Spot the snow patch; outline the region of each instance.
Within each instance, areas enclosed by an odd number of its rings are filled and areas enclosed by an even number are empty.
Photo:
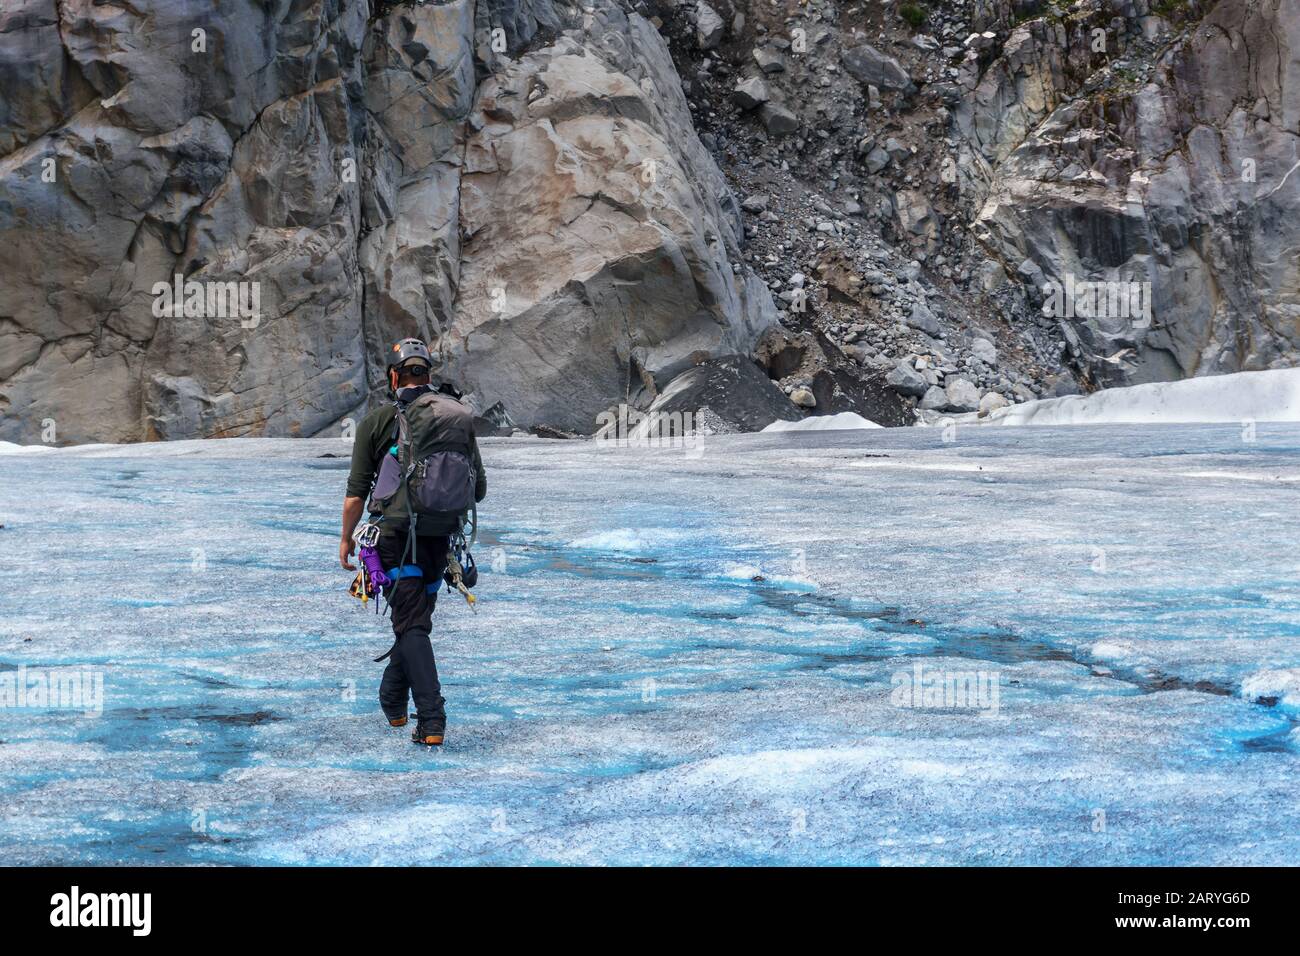
[[[878,429],[884,427],[855,413],[846,411],[834,415],[816,416],[793,422],[777,420],[765,427],[761,432],[812,431],[865,429]]]
[[[5,441],[0,441],[0,455],[48,451],[52,450],[52,446],[46,445],[22,445]]]
[[[1300,368],[1237,373],[1108,389],[1085,396],[1079,395],[1028,402],[999,409],[980,419],[977,413],[950,416],[958,424],[1043,425],[1225,423],[1288,421],[1300,421]]]

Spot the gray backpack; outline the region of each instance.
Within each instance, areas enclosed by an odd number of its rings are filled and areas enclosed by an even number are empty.
[[[467,513],[474,505],[476,478],[472,456],[473,414],[464,404],[441,392],[426,392],[407,405],[397,404],[398,441],[395,450],[385,455],[370,497],[371,515],[381,515],[388,523],[400,525],[410,522],[410,530],[425,535],[453,534],[461,530]]]

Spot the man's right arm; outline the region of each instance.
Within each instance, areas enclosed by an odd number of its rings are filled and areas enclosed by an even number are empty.
[[[354,436],[351,463],[343,505],[339,551],[340,565],[347,570],[356,570],[350,559],[355,547],[351,536],[363,516],[365,499],[368,495],[373,482],[375,469],[373,442],[374,415],[367,415],[358,426]]]
[[[355,570],[355,566],[349,560],[354,550],[355,546],[352,535],[362,516],[364,508],[364,498],[350,496],[345,498],[342,517],[342,535],[339,547],[339,557],[341,566],[348,571]]]
[[[375,420],[376,416],[372,413],[364,418],[357,427],[354,437],[350,468],[346,488],[346,497],[351,498],[364,498],[368,496],[374,480],[376,467],[376,457],[374,443]]]

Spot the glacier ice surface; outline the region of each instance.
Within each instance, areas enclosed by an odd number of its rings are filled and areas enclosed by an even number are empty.
[[[38,707],[0,707],[0,844],[8,863],[461,863],[1264,864],[1300,860],[1300,735],[1296,734],[1300,615],[1300,426],[1260,423],[1247,441],[1240,426],[894,429],[715,437],[689,452],[527,439],[484,441],[491,493],[481,510],[479,613],[442,594],[433,634],[451,722],[446,747],[426,752],[383,724],[375,699],[387,622],[350,599],[334,553],[348,446],[340,440],[238,440],[8,452],[0,460],[0,679],[64,669],[103,677],[102,714]],[[958,689],[969,675],[996,691],[996,707],[909,692],[917,673]]]

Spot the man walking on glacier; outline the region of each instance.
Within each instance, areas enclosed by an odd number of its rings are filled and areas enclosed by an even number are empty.
[[[396,401],[372,410],[357,427],[343,508],[339,560],[345,570],[357,570],[350,557],[359,545],[362,570],[358,576],[362,590],[381,591],[389,604],[395,638],[379,691],[380,704],[392,727],[407,724],[408,697],[415,701],[417,725],[411,740],[430,747],[443,744],[447,718],[430,637],[438,590],[449,570],[454,584],[473,573],[463,535],[467,515],[486,496],[486,478],[476,440],[472,412],[449,387],[435,388],[431,381],[432,358],[426,345],[415,338],[395,343],[386,374]],[[369,519],[361,521],[367,496],[369,500]]]

